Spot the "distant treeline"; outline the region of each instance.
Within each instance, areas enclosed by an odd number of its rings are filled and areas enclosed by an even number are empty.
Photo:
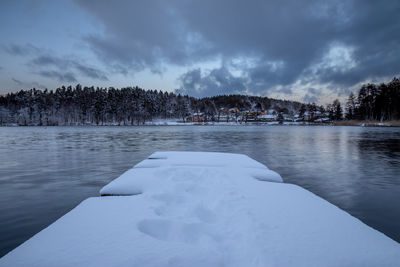
[[[267,97],[262,97],[239,95],[228,95],[200,98],[154,90],[144,90],[138,87],[130,87],[119,89],[112,88],[84,87],[80,85],[57,88],[56,90],[22,90],[18,92],[0,96],[0,125],[45,125],[49,126],[58,125],[140,125],[155,119],[174,119],[185,121],[187,117],[194,113],[203,112],[210,121],[218,119],[222,109],[236,108],[242,111],[257,111],[273,109],[278,113],[294,115],[295,114],[307,121],[312,121],[317,113],[327,117],[332,121],[345,119],[350,120],[400,120],[400,81],[397,77],[390,82],[378,85],[368,84],[362,86],[357,96],[351,93],[346,103],[344,117],[340,103],[337,99],[325,107],[315,105],[315,103],[308,104],[292,101],[272,99]]]
[[[237,108],[241,110],[266,109],[273,108],[280,112],[292,113],[300,108],[301,103],[297,102],[278,100],[265,97],[257,97],[238,95],[208,97],[200,99],[182,95],[154,90],[146,90],[136,87],[131,87],[119,89],[111,88],[82,87],[79,83],[76,87],[62,87],[55,90],[22,90],[18,92],[0,96],[0,125],[71,125],[139,125],[155,119],[176,119],[184,121],[186,117],[195,112],[203,112],[211,119],[217,116],[220,108]]]
[[[372,84],[367,84],[362,86],[357,96],[351,93],[346,103],[346,111],[345,118],[351,120],[376,120],[380,121],[393,120],[400,120],[400,81],[398,78],[394,78],[391,82],[378,85]]]

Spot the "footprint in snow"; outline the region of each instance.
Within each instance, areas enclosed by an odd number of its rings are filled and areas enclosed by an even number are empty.
[[[198,223],[186,223],[174,222],[169,220],[157,219],[146,219],[139,222],[137,226],[139,231],[153,238],[163,241],[171,241],[187,243],[194,243],[198,241],[204,234],[204,230],[202,225]]]

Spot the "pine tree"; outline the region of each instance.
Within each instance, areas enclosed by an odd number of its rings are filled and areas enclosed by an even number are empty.
[[[340,102],[338,99],[335,99],[333,102],[332,106],[333,116],[334,120],[341,120],[343,118],[343,114]]]
[[[356,99],[355,95],[351,92],[346,103],[346,108],[345,106],[346,111],[345,118],[349,120],[353,120],[355,115],[355,107],[356,109],[355,103]]]

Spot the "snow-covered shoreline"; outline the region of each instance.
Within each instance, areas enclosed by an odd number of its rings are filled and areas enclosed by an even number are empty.
[[[173,120],[155,120],[146,122],[145,125],[154,126],[190,126],[194,125],[201,126],[349,126],[372,127],[396,127],[400,126],[400,122],[396,121],[386,122],[364,121],[351,121],[329,122],[315,122],[299,121],[295,122],[287,121],[282,122],[276,121],[264,122],[260,121],[254,122],[195,122],[184,122]]]
[[[299,186],[283,183],[281,176],[264,165],[244,155],[238,154],[199,152],[156,152],[104,187],[100,192],[104,196],[87,199],[61,218],[0,259],[0,266],[195,266],[398,266],[400,255],[400,244],[361,222],[342,210]]]
[[[290,122],[286,121],[281,123],[277,121],[265,122],[198,122],[184,122],[177,120],[154,120],[152,121],[147,121],[143,124],[126,125],[114,123],[114,124],[78,124],[54,125],[24,125],[12,124],[4,125],[0,126],[1,127],[66,127],[73,126],[80,127],[91,126],[89,127],[106,126],[130,127],[139,126],[345,126],[368,127],[400,127],[400,122],[396,121],[392,122],[381,122],[359,121],[351,121],[331,122],[327,123],[305,122]]]

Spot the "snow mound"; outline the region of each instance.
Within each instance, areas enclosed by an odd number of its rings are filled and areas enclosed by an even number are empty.
[[[118,196],[89,198],[51,225],[0,259],[0,266],[192,266],[356,266],[398,266],[400,255],[400,245],[394,241],[338,208],[301,187],[288,184],[260,181],[269,170],[264,166],[244,156],[190,153],[171,153],[157,152],[144,162],[152,162],[154,158],[170,162],[151,167],[144,167],[139,164],[102,189],[105,194],[137,194],[132,196]],[[214,159],[211,166],[207,165],[209,157]],[[198,155],[200,160],[193,160]],[[235,158],[242,161],[234,162]]]
[[[267,168],[266,166],[256,161],[245,155],[241,154],[226,153],[210,152],[184,152],[180,151],[178,152],[156,152],[149,156],[147,160],[142,161],[135,166],[137,168],[145,168],[167,166],[194,166],[217,167],[230,167],[234,166],[238,167],[259,168]]]
[[[202,153],[198,152],[156,152],[150,156],[147,160],[142,161],[133,168],[129,170],[100,190],[100,195],[136,195],[152,189],[152,187],[161,188],[168,188],[175,185],[177,181],[197,181],[201,184],[203,179],[213,179],[217,180],[222,178],[227,179],[231,177],[238,176],[244,179],[256,179],[261,181],[282,182],[281,176],[277,173],[269,169],[264,165],[253,160],[245,155],[235,154],[214,153],[206,152]]]

